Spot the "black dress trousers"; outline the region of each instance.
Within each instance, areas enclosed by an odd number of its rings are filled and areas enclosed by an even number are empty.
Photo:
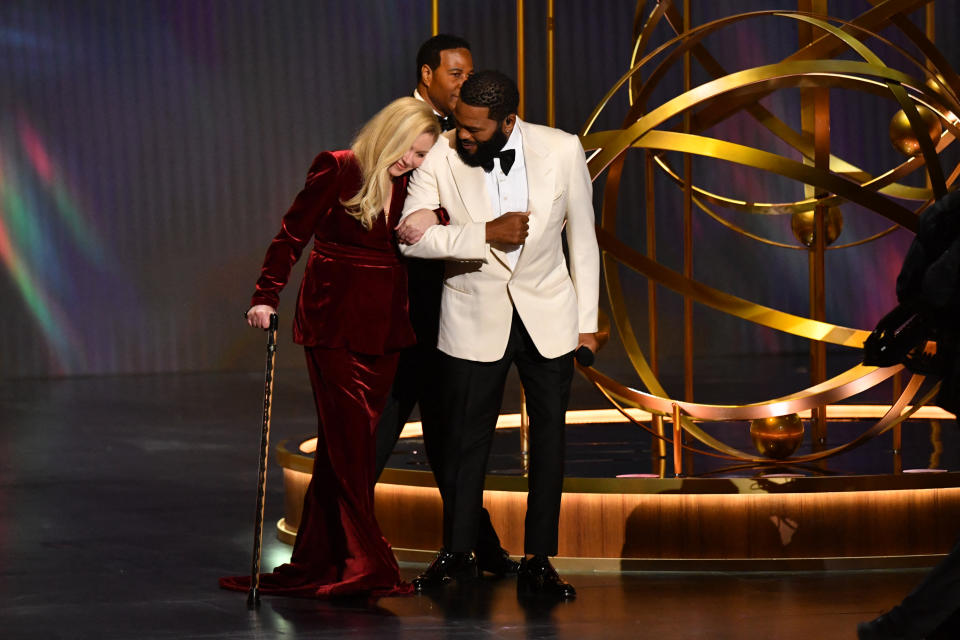
[[[381,475],[412,412],[415,405],[419,405],[426,456],[439,487],[445,461],[445,436],[447,432],[443,414],[443,396],[447,390],[441,371],[441,352],[436,348],[439,330],[440,304],[443,284],[444,262],[436,260],[407,259],[410,320],[417,337],[417,344],[401,352],[396,375],[376,432],[376,478]],[[495,561],[500,557],[501,544],[487,511],[483,508],[478,525],[476,549],[481,562],[487,557]]]
[[[439,330],[440,302],[442,292],[444,269],[444,261],[413,259],[407,259],[409,311],[411,323],[416,335],[417,343],[401,352],[396,375],[377,429],[376,442],[376,476],[379,477],[386,465],[403,429],[415,406],[419,404],[425,447],[428,461],[435,474],[442,457],[441,441],[443,436],[440,375],[440,353],[436,348]]]
[[[573,372],[573,352],[554,358],[545,358],[537,350],[518,315],[514,312],[510,336],[504,356],[496,362],[479,362],[455,358],[443,353],[444,411],[449,431],[446,436],[443,475],[438,480],[443,486],[441,492],[444,497],[444,544],[452,552],[466,552],[478,548],[477,530],[482,516],[483,487],[490,450],[509,368],[515,363],[525,391],[530,422],[530,446],[529,487],[525,525],[524,553],[557,555],[558,527],[563,478],[565,446],[565,419]]]

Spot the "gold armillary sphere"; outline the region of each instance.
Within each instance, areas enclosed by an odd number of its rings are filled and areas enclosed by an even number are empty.
[[[619,270],[622,265],[694,301],[751,322],[814,341],[861,349],[869,330],[841,326],[781,311],[711,288],[644,255],[617,236],[617,203],[626,155],[632,149],[649,150],[657,166],[676,183],[692,192],[693,204],[731,229],[763,243],[806,250],[806,246],[781,243],[747,232],[724,218],[717,210],[741,211],[764,216],[791,215],[853,202],[888,220],[891,226],[881,234],[828,248],[837,249],[868,242],[900,227],[914,231],[918,214],[937,198],[945,194],[960,172],[960,165],[945,173],[939,153],[960,135],[958,124],[960,79],[933,44],[905,16],[924,2],[894,0],[872,3],[875,7],[853,21],[801,12],[767,11],[738,14],[683,31],[683,21],[672,1],[659,2],[638,32],[632,65],[595,109],[580,133],[593,179],[606,172],[601,223],[598,231],[607,288],[616,328],[645,389],[633,389],[592,368],[582,371],[629,419],[628,405],[660,415],[681,417],[682,429],[700,443],[687,448],[712,456],[751,462],[775,462],[772,458],[744,452],[716,439],[698,426],[696,421],[755,420],[785,416],[849,398],[895,375],[902,367],[879,368],[858,365],[824,382],[786,396],[744,405],[716,405],[687,402],[669,397],[649,365],[627,313]],[[901,163],[875,176],[833,154],[829,158],[829,169],[816,166],[813,136],[796,131],[760,104],[759,99],[779,90],[799,87],[838,88],[886,97],[903,113],[907,128],[898,123],[898,139],[915,142],[916,150]],[[814,30],[813,42],[778,62],[731,72],[722,68],[701,43],[706,36],[733,25],[771,17],[808,25]],[[738,194],[720,194],[689,183],[668,164],[664,152],[677,152],[749,167],[797,181],[816,195],[792,202],[758,202]],[[899,424],[935,395],[936,390],[915,374],[885,416],[856,438],[837,447],[789,459],[798,463],[821,459],[846,451]],[[705,135],[704,131],[738,112],[745,112],[795,150],[807,161]],[[653,105],[654,90],[666,75],[680,73],[676,66],[688,52],[715,78]],[[616,93],[626,87],[630,105],[621,129],[593,131],[594,123]],[[927,60],[922,62],[878,33],[889,25],[897,26]],[[665,19],[677,36],[647,52],[654,28]],[[909,72],[889,67],[864,41],[909,61]],[[898,181],[918,169],[926,172],[931,187],[910,187]],[[689,114],[686,128],[668,125]]]

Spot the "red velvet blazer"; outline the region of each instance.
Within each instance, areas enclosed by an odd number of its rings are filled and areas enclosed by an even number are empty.
[[[283,218],[281,229],[268,247],[252,303],[277,307],[280,292],[287,282],[291,269],[312,237],[314,241],[299,292],[293,329],[295,342],[304,346],[343,347],[356,352],[378,355],[399,350],[414,343],[415,337],[408,318],[407,281],[406,268],[398,252],[393,228],[398,223],[406,193],[407,175],[394,180],[389,215],[379,215],[369,232],[339,204],[356,193],[361,185],[360,169],[351,150],[322,153],[316,157],[308,173],[305,186]]]

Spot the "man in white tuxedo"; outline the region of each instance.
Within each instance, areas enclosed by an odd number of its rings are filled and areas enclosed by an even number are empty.
[[[413,582],[420,591],[455,578],[476,575],[475,549],[486,467],[508,370],[515,363],[526,393],[530,424],[530,469],[523,559],[518,574],[518,590],[572,599],[576,591],[551,567],[549,556],[556,555],[563,472],[565,415],[573,372],[573,352],[582,345],[595,352],[599,287],[599,252],[595,236],[591,181],[578,137],[555,129],[523,122],[516,115],[519,97],[515,83],[501,72],[476,72],[462,85],[455,109],[456,130],[442,135],[410,182],[403,216],[444,207],[452,224],[431,227],[419,238],[402,224],[398,230],[405,256],[446,260],[438,348],[443,353],[437,393],[442,393],[449,436],[445,444],[444,483],[444,548],[429,569]],[[570,266],[564,256],[561,233],[565,227]]]

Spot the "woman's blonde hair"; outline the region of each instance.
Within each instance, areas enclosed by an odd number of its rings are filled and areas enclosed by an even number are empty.
[[[424,102],[411,97],[403,97],[390,103],[371,118],[358,133],[351,147],[358,162],[362,176],[362,183],[358,192],[352,197],[342,202],[347,212],[360,221],[364,228],[369,230],[383,209],[392,188],[392,177],[387,170],[409,151],[415,140],[423,133],[431,133],[435,139],[441,131],[437,118],[430,107]]]

